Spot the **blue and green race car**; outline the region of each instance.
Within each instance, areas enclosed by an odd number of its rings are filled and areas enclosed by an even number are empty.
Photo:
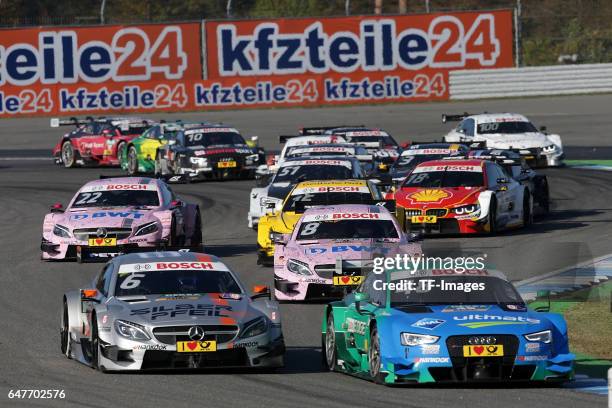
[[[360,287],[340,301],[329,303],[324,313],[322,327],[323,361],[329,370],[343,372],[389,385],[407,383],[461,383],[487,381],[502,382],[561,382],[573,379],[573,362],[575,358],[569,351],[566,322],[560,314],[529,310],[512,284],[498,271],[482,269],[459,274],[450,270],[422,270],[412,274],[407,271],[388,271],[381,274],[370,273]]]

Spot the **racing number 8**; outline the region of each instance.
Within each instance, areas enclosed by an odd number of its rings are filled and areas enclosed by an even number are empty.
[[[307,236],[315,234],[320,224],[319,222],[312,222],[307,224],[304,228],[301,233],[302,236]]]

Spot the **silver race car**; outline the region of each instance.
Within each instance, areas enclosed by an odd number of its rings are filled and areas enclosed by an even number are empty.
[[[254,295],[249,296],[235,274],[215,256],[188,252],[151,252],[123,255],[109,261],[88,288],[64,293],[61,321],[61,350],[65,356],[102,371],[136,370],[178,368],[237,367],[256,367],[270,369],[283,366],[285,350],[278,303],[270,299],[270,290],[264,286],[254,287]]]

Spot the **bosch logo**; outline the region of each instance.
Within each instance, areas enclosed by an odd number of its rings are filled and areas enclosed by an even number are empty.
[[[489,345],[496,344],[497,340],[495,337],[491,336],[473,336],[468,339],[468,343],[471,345]]]

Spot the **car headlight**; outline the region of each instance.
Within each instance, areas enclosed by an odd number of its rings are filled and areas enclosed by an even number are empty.
[[[472,205],[467,205],[455,208],[451,211],[458,215],[469,214],[473,213],[479,210],[480,208],[479,204],[470,204]]]
[[[433,344],[437,342],[440,336],[426,335],[405,332],[404,331],[401,335],[401,341],[402,345],[409,346],[415,346],[422,345]]]
[[[552,334],[550,330],[544,330],[546,331],[542,331],[528,334],[524,335],[525,339],[532,342],[538,342],[547,343],[545,344],[551,343],[552,339]]]
[[[265,333],[268,329],[268,319],[264,316],[257,318],[250,321],[245,324],[243,332],[240,335],[241,338],[245,338],[252,337]]]
[[[547,146],[546,146],[542,148],[542,151],[545,153],[549,153],[553,152],[557,149],[556,145],[552,144]]]
[[[53,234],[60,237],[65,238],[70,238],[71,234],[68,228],[64,226],[57,224],[56,224],[53,229]]]
[[[115,329],[117,333],[121,336],[131,340],[140,341],[145,341],[150,340],[150,336],[146,332],[144,326],[131,322],[123,320],[115,320]]]
[[[158,229],[158,225],[156,221],[154,221],[142,225],[137,229],[135,234],[133,235],[137,236],[146,235],[157,231]]]
[[[287,269],[291,272],[300,275],[312,275],[311,271],[309,269],[307,264],[303,262],[292,259],[289,259],[287,263]]]

